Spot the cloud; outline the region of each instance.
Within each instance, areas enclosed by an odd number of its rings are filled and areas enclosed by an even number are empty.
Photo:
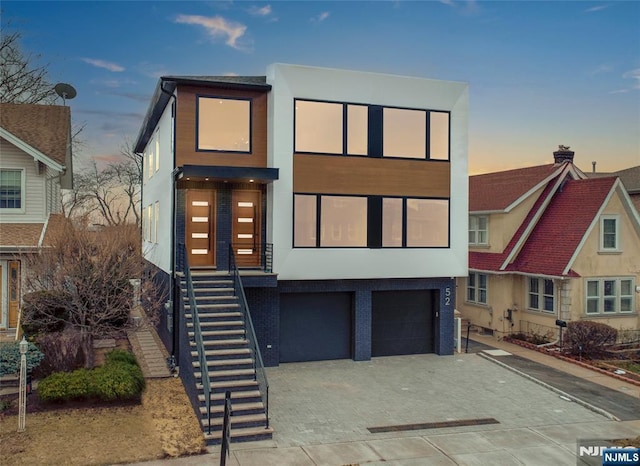
[[[477,12],[479,8],[477,0],[438,0],[443,4],[455,8],[460,8],[460,12],[465,14],[469,14]]]
[[[208,17],[196,15],[185,15],[181,14],[176,17],[175,23],[197,25],[204,27],[208,34],[215,39],[224,38],[227,45],[233,48],[241,50],[245,48],[237,41],[243,37],[248,27],[235,21],[228,20],[221,16]]]
[[[640,68],[638,68],[626,72],[622,74],[623,79],[631,79],[636,81],[632,84],[631,89],[640,89]]]
[[[272,9],[270,5],[266,5],[262,7],[254,6],[251,7],[247,10],[251,15],[256,16],[268,16],[272,13]]]
[[[600,5],[591,7],[583,11],[586,13],[590,13],[594,12],[601,11],[610,7],[611,5],[612,4],[608,4],[604,5]]]
[[[106,61],[104,60],[88,58],[82,58],[81,60],[91,65],[99,68],[103,68],[113,72],[120,72],[125,71],[125,68],[115,63]]]
[[[311,20],[312,21],[322,22],[328,18],[329,18],[330,14],[330,12],[324,11],[326,12],[322,12],[316,16],[312,17]]]
[[[607,64],[601,64],[589,73],[589,75],[593,76],[598,74],[611,72],[613,70],[611,66]]]

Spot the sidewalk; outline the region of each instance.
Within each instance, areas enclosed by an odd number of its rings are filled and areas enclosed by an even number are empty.
[[[460,354],[446,356],[420,355],[379,358],[361,362],[345,360],[287,364],[269,369],[271,422],[276,432],[272,441],[240,444],[232,444],[226,464],[232,466],[342,465],[361,464],[406,466],[413,465],[576,465],[577,440],[631,438],[640,433],[640,410],[634,420],[616,421],[559,394],[527,374],[522,374],[477,354]],[[609,395],[616,389],[622,399],[633,403],[638,387],[615,380],[607,381],[604,376],[539,353],[508,343],[480,337],[481,343],[511,354],[490,357],[500,362],[501,358],[519,358],[539,373],[564,370],[561,378],[578,385],[588,383],[591,391]],[[143,463],[149,466],[219,464],[220,447],[212,447],[206,455]],[[494,419],[495,423],[470,425],[460,427],[416,428],[441,421]],[[386,426],[390,429],[380,433],[372,433],[370,428]]]

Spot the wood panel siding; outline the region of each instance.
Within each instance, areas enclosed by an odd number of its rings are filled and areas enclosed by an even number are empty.
[[[255,91],[243,91],[193,86],[178,86],[178,93],[176,111],[176,166],[191,165],[250,167],[267,167],[267,93]],[[197,120],[196,104],[198,96],[252,98],[251,145],[251,154],[243,153],[208,151],[198,151],[196,138]]]
[[[396,159],[295,154],[293,162],[294,177],[293,190],[298,193],[345,194],[365,194],[370,195],[450,198],[450,163]]]

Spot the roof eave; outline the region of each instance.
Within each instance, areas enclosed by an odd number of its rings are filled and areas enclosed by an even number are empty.
[[[0,128],[0,136],[29,155],[33,157],[34,159],[43,163],[49,167],[60,172],[65,172],[65,166],[60,164],[24,141],[11,133],[4,128]]]

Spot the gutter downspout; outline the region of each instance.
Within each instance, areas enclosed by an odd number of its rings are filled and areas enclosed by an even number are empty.
[[[169,81],[162,81],[160,85],[160,91],[169,96],[170,101],[173,99],[171,110],[172,124],[171,144],[172,158],[172,186],[171,211],[173,215],[171,234],[171,266],[170,285],[173,311],[172,334],[172,340],[171,355],[173,359],[173,365],[179,361],[177,352],[179,348],[179,318],[178,314],[179,308],[176,304],[180,298],[176,292],[175,279],[176,273],[175,269],[176,261],[176,249],[175,245],[176,229],[176,184],[174,172],[176,161],[176,141],[175,132],[176,128],[175,107],[176,103],[175,94],[164,89],[164,83]]]

